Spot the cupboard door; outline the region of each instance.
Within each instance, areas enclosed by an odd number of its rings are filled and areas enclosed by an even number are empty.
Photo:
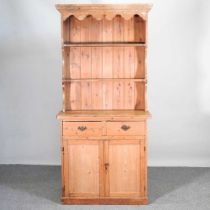
[[[99,176],[100,168],[100,159],[99,154],[102,147],[102,142],[95,140],[94,141],[90,140],[67,140],[64,144],[64,172],[65,194],[66,197],[99,197],[100,193],[100,180]]]
[[[105,186],[106,196],[115,197],[126,197],[141,196],[141,197],[145,196],[145,182],[146,174],[145,163],[144,165],[145,160],[144,156],[145,156],[143,141],[139,140],[111,140],[105,142],[105,172],[106,176],[105,181]]]

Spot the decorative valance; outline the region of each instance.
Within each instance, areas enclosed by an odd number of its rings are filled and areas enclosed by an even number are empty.
[[[116,15],[120,15],[122,17],[127,20],[131,18],[136,15],[139,15],[142,19],[146,20],[147,16],[147,14],[151,8],[152,6],[153,5],[145,4],[137,4],[121,5],[97,4],[93,5],[83,4],[74,5],[70,4],[69,5],[63,4],[57,4],[56,6],[57,10],[61,13],[63,21],[64,21],[69,17],[74,15],[77,19],[82,20],[88,16],[91,16],[98,20],[105,18],[109,20],[113,19]]]

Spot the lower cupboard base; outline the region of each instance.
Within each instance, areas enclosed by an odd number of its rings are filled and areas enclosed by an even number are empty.
[[[112,205],[144,205],[148,204],[148,198],[76,198],[62,197],[61,200],[62,203],[65,204],[71,204],[73,205],[78,204],[82,205],[89,204],[95,204]]]

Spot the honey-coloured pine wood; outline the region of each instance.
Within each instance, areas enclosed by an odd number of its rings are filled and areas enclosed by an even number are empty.
[[[147,41],[147,17],[152,5],[144,4],[120,5],[85,4],[81,5],[77,4],[63,5],[55,5],[61,15],[62,75],[63,103],[62,111],[57,116],[60,122],[61,138],[61,158],[62,190],[61,201],[65,204],[148,204],[147,185],[147,120],[150,116],[147,107],[146,95],[147,79],[146,71]]]
[[[100,141],[82,140],[72,140],[67,142],[67,147],[63,150],[67,149],[67,153],[68,169],[69,167],[68,174],[68,178],[69,182],[68,187],[69,196],[74,197],[99,197],[99,177],[100,161],[99,157],[100,147]]]

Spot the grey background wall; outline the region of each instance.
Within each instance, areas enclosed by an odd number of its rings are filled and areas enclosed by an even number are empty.
[[[149,166],[210,166],[210,71],[209,66],[210,44],[210,2],[205,0],[160,0],[149,2],[155,4],[149,16],[149,43],[148,72],[149,81],[148,88],[148,96],[149,108],[153,116],[149,123]],[[60,39],[60,17],[54,6],[55,3],[73,3],[73,1],[47,0],[30,1],[26,0],[0,0],[0,6],[0,119],[0,164],[60,164],[59,137],[59,125],[55,116],[61,108],[62,95],[61,86],[61,62]],[[79,1],[83,3],[126,3],[126,1]],[[132,3],[144,2],[139,0]]]

